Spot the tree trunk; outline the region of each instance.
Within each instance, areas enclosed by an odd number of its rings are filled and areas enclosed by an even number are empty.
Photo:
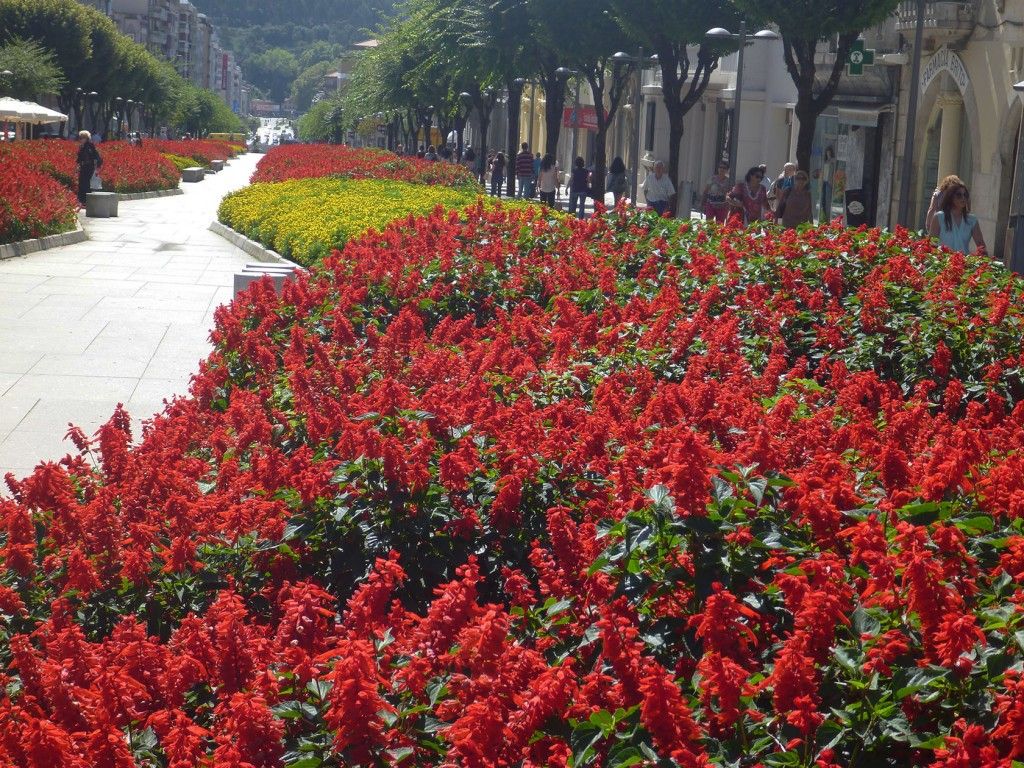
[[[516,192],[516,184],[517,180],[514,166],[516,156],[519,150],[518,144],[520,129],[521,107],[521,101],[523,90],[523,85],[508,81],[507,86],[508,91],[507,114],[507,170],[506,189],[508,197],[514,197]]]
[[[565,82],[553,72],[542,74],[540,78],[545,97],[546,153],[557,158],[557,149],[562,125],[565,96]]]
[[[810,173],[812,151],[816,128],[816,123],[819,113],[813,106],[806,105],[802,96],[799,96],[795,110],[799,124],[796,152],[796,156],[798,167],[805,172]]]
[[[477,151],[477,171],[478,178],[481,184],[485,184],[485,178],[487,155],[488,148],[487,141],[489,126],[491,118],[490,110],[481,106],[478,109],[478,120],[481,134],[480,145]]]
[[[671,210],[675,213],[679,197],[679,160],[681,152],[681,143],[684,133],[684,124],[685,114],[679,106],[669,110],[669,153],[667,175],[676,193],[673,197],[673,203]],[[642,184],[642,180],[637,182]]]

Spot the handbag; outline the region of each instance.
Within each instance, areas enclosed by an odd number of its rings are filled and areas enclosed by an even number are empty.
[[[94,172],[90,180],[90,191],[102,191],[102,180],[99,176],[98,173]]]

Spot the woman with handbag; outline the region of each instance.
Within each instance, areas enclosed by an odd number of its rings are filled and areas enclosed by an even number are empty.
[[[79,149],[77,155],[78,177],[78,184],[77,193],[80,204],[84,207],[86,203],[86,196],[92,188],[92,178],[102,166],[102,158],[92,141],[90,131],[82,130],[79,134]]]

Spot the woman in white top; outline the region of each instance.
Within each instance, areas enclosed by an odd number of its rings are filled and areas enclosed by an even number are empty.
[[[665,164],[661,161],[657,161],[654,166],[653,173],[648,173],[642,186],[645,200],[648,206],[657,212],[659,216],[663,216],[668,208],[670,197],[675,194],[674,186],[665,172]]]
[[[952,250],[965,254],[970,253],[970,243],[973,238],[977,248],[977,253],[983,254],[987,251],[977,218],[970,211],[970,198],[968,188],[961,184],[948,189],[944,194],[941,209],[934,214],[929,229],[929,234],[938,238],[940,244]]]
[[[541,203],[554,208],[559,175],[557,163],[551,154],[546,154],[543,158],[537,180],[537,187]]]

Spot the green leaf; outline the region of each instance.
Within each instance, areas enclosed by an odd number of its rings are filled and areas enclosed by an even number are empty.
[[[396,764],[414,755],[414,749],[411,747],[402,747],[388,750],[388,754]]]

